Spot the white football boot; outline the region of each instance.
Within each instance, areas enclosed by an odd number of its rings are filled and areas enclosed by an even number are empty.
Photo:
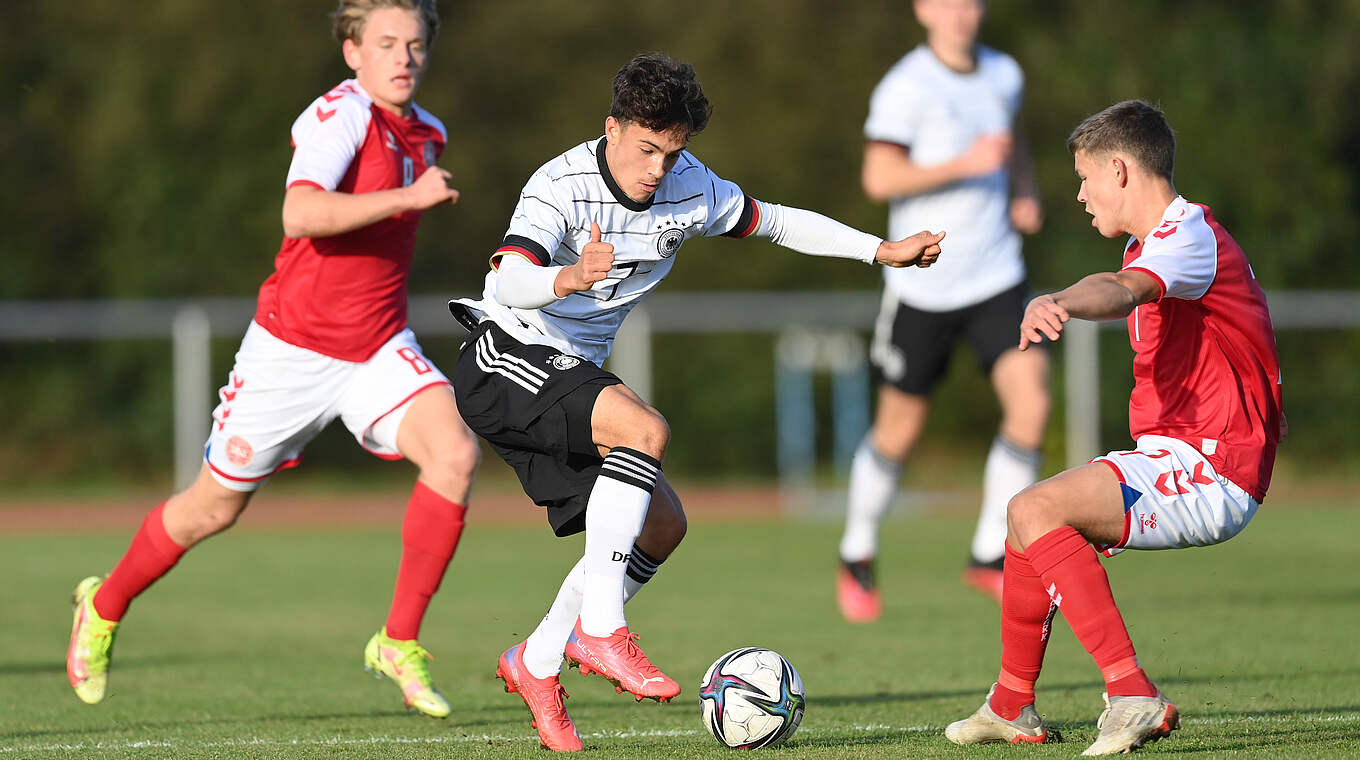
[[[1083,752],[1082,756],[1094,756],[1127,753],[1166,736],[1179,728],[1180,719],[1177,707],[1159,693],[1156,697],[1112,696],[1102,693],[1106,706],[1097,723],[1100,732],[1096,740]]]
[[[972,716],[952,723],[945,730],[945,736],[952,742],[960,745],[1003,742],[1014,743],[1050,743],[1062,741],[1061,734],[1045,725],[1032,704],[1024,706],[1016,720],[1006,720],[995,713],[990,707],[990,698],[998,686],[993,683],[982,706]]]

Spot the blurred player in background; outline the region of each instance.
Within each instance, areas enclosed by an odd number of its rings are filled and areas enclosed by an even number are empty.
[[[476,440],[459,415],[447,378],[423,354],[407,324],[407,283],[418,224],[424,210],[458,201],[458,191],[448,187],[449,173],[434,165],[447,143],[444,125],[413,102],[440,22],[434,0],[342,0],[331,18],[347,64],[356,73],[309,105],[292,125],[293,155],[282,212],[285,236],[272,273],[260,289],[256,314],[242,342],[228,384],[221,389],[202,469],[194,483],[150,512],[121,561],[107,578],[90,577],[76,587],[73,631],[67,661],[69,678],[79,698],[92,705],[104,699],[114,636],[130,602],[173,567],[188,547],[233,525],[257,488],[273,473],[297,464],[304,446],[338,416],[364,448],[385,459],[409,458],[420,471],[402,522],[403,550],[389,618],[365,648],[365,666],[397,681],[407,704],[431,716],[444,717],[450,707],[433,685],[426,661],[429,655],[416,641],[420,623],[458,544],[479,451]]]
[[[683,538],[687,522],[679,499],[661,470],[670,435],[665,417],[602,367],[624,317],[667,276],[684,241],[700,236],[764,237],[799,252],[894,266],[930,266],[944,233],[921,232],[898,242],[886,242],[809,211],[760,202],[714,173],[685,149],[690,139],[705,128],[712,110],[692,67],[656,53],[637,56],[617,72],[604,136],[581,143],[543,165],[526,183],[500,248],[493,255],[482,299],[451,302],[450,309],[470,331],[453,376],[459,407],[468,423],[515,469],[528,495],[542,507],[558,537],[585,531],[585,554],[569,573],[543,621],[529,637],[501,654],[497,671],[509,691],[519,693],[531,711],[543,745],[562,752],[582,749],[581,739],[565,709],[558,675],[564,657],[584,674],[597,673],[641,699],[669,700],[681,692],[678,684],[653,665],[638,646],[624,616],[624,604],[649,581]]]
[[[1179,725],[1179,713],[1142,671],[1098,555],[1133,549],[1168,549],[1217,544],[1239,534],[1256,512],[1268,488],[1278,443],[1285,430],[1278,356],[1267,303],[1243,251],[1205,205],[1187,202],[1173,187],[1175,138],[1162,112],[1142,101],[1125,101],[1085,119],[1067,140],[1081,184],[1077,195],[1102,237],[1129,235],[1121,270],[1091,275],[1058,292],[1036,298],[1028,305],[1020,330],[1019,349],[1059,338],[1068,319],[1107,320],[1126,318],[1134,357],[1129,419],[1135,449],[1110,453],[1032,486],[1011,499],[1001,620],[1002,657],[999,680],[975,715],[949,725],[945,735],[955,743],[1042,742],[1050,735],[1034,708],[1034,684],[1039,675],[1052,617],[1059,608],[1106,679],[1106,708],[1098,722],[1099,736],[1083,755],[1120,754],[1167,735]]]
[[[966,340],[995,390],[1004,416],[986,461],[981,508],[964,580],[999,601],[1006,526],[1005,505],[1010,497],[1036,480],[1049,408],[1048,361],[1044,351],[1017,352],[1012,343],[1029,292],[1019,233],[1033,234],[1041,228],[1042,215],[1027,148],[1015,125],[1024,83],[1021,69],[1011,56],[976,43],[984,8],[983,0],[915,0],[914,13],[926,32],[926,42],[905,55],[884,77],[874,91],[866,124],[862,184],[871,200],[890,202],[889,238],[897,237],[929,220],[950,232],[940,265],[916,277],[885,269],[885,289],[869,356],[880,385],[874,424],[853,458],[837,585],[838,607],[851,622],[871,622],[881,615],[881,596],[873,573],[881,522],[894,500],[905,463],[925,428],[933,392],[945,373],[956,343]]]

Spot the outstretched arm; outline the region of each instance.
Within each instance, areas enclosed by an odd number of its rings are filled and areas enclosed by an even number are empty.
[[[809,255],[846,258],[893,267],[915,266],[927,267],[934,263],[940,252],[938,243],[946,234],[923,231],[900,241],[890,242],[857,230],[816,212],[758,201],[754,201],[760,218],[752,234],[768,238],[775,243]]]
[[[296,184],[286,191],[282,212],[284,234],[292,238],[333,236],[364,227],[381,220],[406,211],[427,209],[441,203],[457,203],[459,191],[448,186],[451,175],[447,170],[431,166],[413,184],[404,187],[359,194],[325,190],[311,184]]]
[[[1050,340],[1058,340],[1066,322],[1074,317],[1094,321],[1105,321],[1126,317],[1139,305],[1155,300],[1161,296],[1161,287],[1155,278],[1140,269],[1092,274],[1063,290],[1034,298],[1027,306],[1020,329],[1019,350],[1025,350],[1029,345],[1039,343],[1046,337]]]

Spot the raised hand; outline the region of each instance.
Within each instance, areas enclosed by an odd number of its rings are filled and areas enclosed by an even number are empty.
[[[456,204],[461,193],[447,184],[452,176],[448,171],[436,166],[431,166],[426,169],[417,180],[406,188],[413,210],[425,210],[442,203]]]
[[[577,262],[560,270],[554,282],[554,289],[557,297],[564,297],[571,293],[590,289],[594,284],[606,278],[614,263],[614,245],[602,241],[602,233],[597,223],[591,222],[591,240],[582,248]]]
[[[913,265],[924,268],[933,264],[940,254],[941,250],[939,243],[947,234],[943,231],[935,233],[925,230],[899,241],[885,241],[881,243],[876,254],[875,262],[887,266],[897,268]]]

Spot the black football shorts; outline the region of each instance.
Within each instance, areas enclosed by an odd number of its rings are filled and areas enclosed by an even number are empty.
[[[929,396],[945,375],[956,344],[962,339],[969,344],[983,373],[989,375],[996,362],[1004,352],[1018,345],[1020,324],[1029,298],[1028,283],[1022,283],[976,304],[955,310],[940,312],[919,310],[901,302],[889,292],[885,293],[870,352],[876,382],[892,385],[905,393]]]
[[[618,377],[591,362],[549,346],[521,343],[490,320],[484,320],[471,332],[463,346],[452,377],[458,408],[471,429],[490,443],[497,453],[515,470],[527,495],[537,504],[547,509],[549,522],[558,537],[584,531],[586,504],[603,461],[592,438],[591,416],[596,399],[603,388],[622,382]]]

